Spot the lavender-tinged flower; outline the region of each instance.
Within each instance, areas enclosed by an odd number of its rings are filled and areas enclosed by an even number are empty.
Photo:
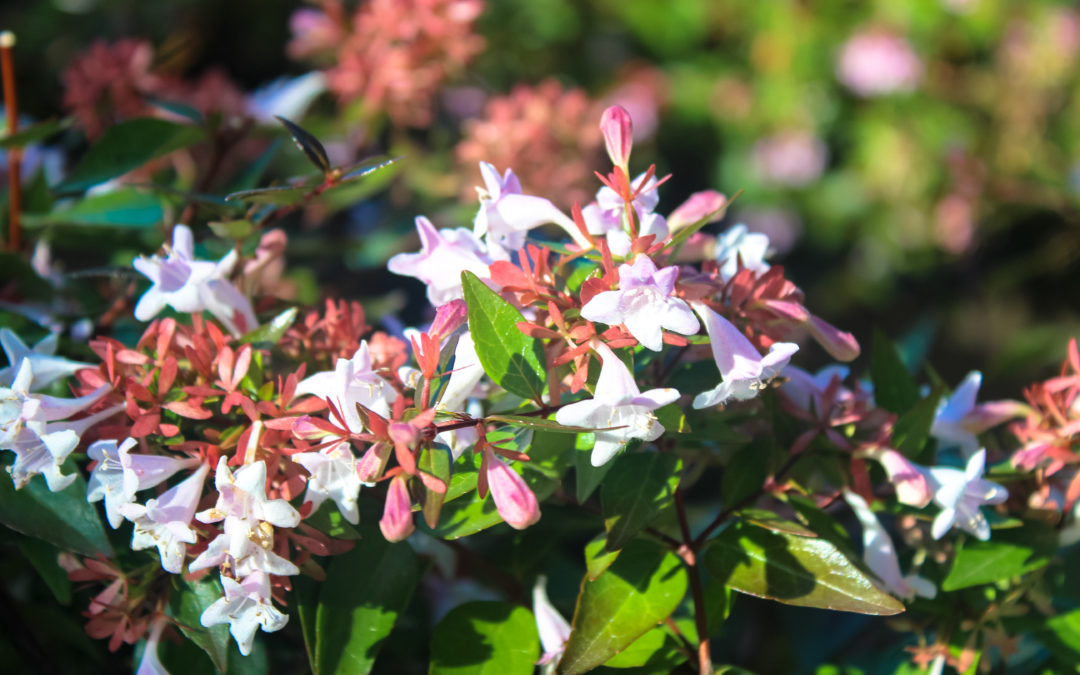
[[[363,429],[363,424],[356,407],[358,403],[384,417],[389,415],[391,405],[398,394],[387,381],[374,372],[367,340],[361,342],[359,347],[351,359],[337,359],[334,371],[326,371],[314,374],[299,383],[296,390],[296,396],[308,394],[315,395],[334,405],[343,416],[349,431],[360,433]]]
[[[539,576],[533,589],[533,611],[543,651],[543,655],[536,664],[543,666],[551,665],[552,669],[562,656],[571,631],[571,627],[564,617],[553,607],[546,593],[546,580],[545,576]]]
[[[536,496],[518,473],[488,448],[485,452],[485,462],[486,482],[500,515],[507,524],[516,529],[524,529],[538,521],[541,515]]]
[[[258,325],[249,300],[227,279],[238,259],[236,251],[232,250],[218,262],[197,261],[194,257],[194,245],[192,232],[187,226],[179,224],[174,227],[172,247],[165,258],[156,255],[149,258],[141,257],[132,262],[135,268],[154,283],[140,299],[134,310],[135,317],[141,321],[150,321],[167,306],[179,312],[197,313],[206,310],[219,320],[235,337],[253,329]]]
[[[633,142],[633,127],[630,114],[621,106],[615,105],[606,108],[602,115],[600,125],[608,155],[614,165],[626,171]]]
[[[943,508],[932,524],[932,537],[940,540],[952,527],[958,527],[985,541],[990,538],[990,527],[979,508],[985,504],[996,504],[1004,502],[1008,496],[1006,488],[982,478],[985,466],[985,448],[971,455],[965,470],[943,467],[933,467],[929,469],[934,485],[933,501]]]
[[[87,501],[92,503],[104,499],[108,523],[115,529],[123,522],[121,507],[134,501],[137,491],[156,486],[181,470],[198,464],[200,460],[192,458],[182,459],[158,455],[143,455],[130,453],[137,443],[137,439],[129,438],[119,445],[115,440],[102,440],[91,444],[87,452],[88,458],[97,461],[87,485]]]
[[[524,247],[527,231],[544,224],[553,223],[565,230],[579,246],[586,248],[590,246],[573,221],[548,200],[541,197],[522,194],[521,184],[512,169],[507,168],[504,176],[500,176],[494,166],[486,162],[480,162],[480,168],[486,188],[477,188],[481,204],[475,220],[473,233],[477,238],[484,237],[489,251],[494,257],[505,258]]]
[[[896,450],[886,448],[867,451],[866,456],[879,462],[885,470],[889,480],[894,485],[898,502],[920,508],[925,507],[933,498],[935,488],[931,476],[929,468],[913,463]]]
[[[619,265],[619,290],[598,293],[583,306],[580,316],[591,321],[597,321],[612,325],[622,324],[645,347],[654,351],[661,351],[663,328],[685,335],[694,335],[700,328],[700,324],[687,303],[683,300],[672,295],[679,270],[675,265],[658,270],[654,262],[646,255],[639,255],[632,265],[626,264]]]
[[[418,279],[427,286],[427,297],[433,306],[440,306],[454,299],[463,297],[461,278],[462,271],[468,270],[482,279],[490,278],[489,266],[494,261],[480,240],[471,232],[464,228],[437,230],[427,218],[419,216],[415,220],[421,243],[421,251],[414,253],[401,253],[394,256],[387,262],[387,269],[393,273]]]
[[[863,558],[867,565],[885,584],[888,591],[900,597],[910,600],[916,596],[935,598],[937,590],[933,583],[926,579],[914,574],[905,576],[900,572],[899,561],[892,540],[863,498],[848,489],[843,490],[844,497],[853,510],[862,527],[863,533]]]
[[[812,408],[818,412],[822,412],[823,398],[825,392],[835,379],[842,381],[848,377],[850,370],[846,366],[836,364],[826,367],[813,374],[797,367],[789,365],[782,371],[787,380],[780,389],[798,408],[808,411]]]
[[[187,550],[186,546],[197,542],[197,534],[191,523],[203,492],[204,481],[209,472],[209,464],[202,464],[195,472],[157,498],[148,500],[145,505],[132,503],[121,505],[120,510],[124,517],[133,522],[134,526],[131,547],[134,551],[154,547],[158,549],[161,565],[165,571],[175,574],[181,573]]]
[[[763,233],[750,233],[744,224],[736,224],[718,237],[716,247],[716,259],[720,264],[720,274],[722,279],[726,281],[734,277],[740,268],[740,260],[742,268],[749,269],[758,274],[762,274],[770,268],[769,264],[765,262],[769,247],[769,238]]]
[[[30,391],[40,391],[59,379],[66,378],[82,368],[92,367],[91,364],[73,361],[55,355],[58,343],[58,333],[52,333],[41,340],[30,349],[11,329],[4,328],[0,330],[0,344],[9,362],[9,366],[0,369],[0,386],[11,386],[23,360],[28,360],[32,363],[33,381],[30,386]]]
[[[135,675],[169,675],[168,671],[160,662],[157,651],[164,629],[168,624],[168,618],[161,616],[154,621]]]
[[[292,456],[292,460],[304,467],[309,473],[304,501],[312,503],[312,513],[329,497],[347,521],[353,524],[358,523],[359,518],[357,500],[361,485],[361,481],[356,469],[356,459],[348,442],[341,442],[329,446],[318,452],[299,453]]]
[[[713,389],[700,394],[693,400],[693,408],[700,409],[720,405],[730,399],[747,400],[755,397],[767,383],[783,369],[798,348],[796,344],[779,342],[771,345],[769,353],[763,357],[750,341],[729,321],[702,303],[696,301],[693,306],[703,321],[710,339],[713,354],[723,380]]]
[[[224,590],[224,597],[218,599],[203,612],[200,618],[200,623],[207,628],[220,624],[227,623],[241,653],[246,656],[251,652],[255,632],[260,626],[263,632],[274,632],[283,628],[287,623],[289,617],[273,607],[268,576],[261,572],[254,572],[238,582],[222,575],[221,580]]]
[[[596,341],[592,348],[601,356],[602,366],[592,399],[577,402],[561,408],[556,414],[556,421],[562,425],[596,429],[591,461],[593,466],[601,466],[613,458],[624,444],[633,439],[653,441],[663,434],[664,429],[652,411],[675,401],[681,394],[674,388],[657,388],[641,393],[629,370],[605,344]]]
[[[619,257],[624,257],[630,254],[632,244],[625,221],[625,201],[617,192],[605,186],[596,193],[596,201],[582,209],[582,216],[589,234],[604,235],[612,254]],[[670,232],[665,219],[654,212],[659,200],[656,188],[658,181],[654,176],[645,182],[646,174],[642,173],[633,179],[632,188],[641,192],[630,202],[639,222],[639,235],[655,234],[658,241],[665,239]]]
[[[982,375],[977,371],[972,371],[954,391],[952,395],[939,403],[931,430],[931,435],[939,441],[943,447],[957,446],[966,459],[980,447],[977,435],[1010,418],[1023,415],[1025,411],[1024,405],[1013,401],[1001,401],[976,404],[976,400],[981,383]]]

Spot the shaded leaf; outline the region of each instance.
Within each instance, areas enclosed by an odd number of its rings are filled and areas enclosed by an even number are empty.
[[[919,399],[917,383],[902,361],[895,346],[880,328],[874,335],[871,362],[871,374],[875,401],[879,406],[897,414],[905,413],[915,405]]]
[[[0,134],[0,150],[17,147],[24,147],[35,144],[71,126],[73,118],[63,118],[42,121],[20,130],[13,134],[6,134],[6,125]]]
[[[817,533],[801,524],[785,519],[766,509],[746,508],[738,511],[737,515],[744,521],[772,531],[803,537],[818,537]]]
[[[601,495],[602,510],[608,535],[606,545],[608,550],[620,550],[658,515],[663,508],[671,503],[680,480],[681,462],[676,456],[655,452],[619,456],[613,461],[614,465],[603,484]]]
[[[287,206],[301,203],[314,188],[311,186],[300,185],[296,186],[278,186],[245,190],[231,193],[225,197],[225,202],[244,201],[256,203],[265,203],[280,206]]]
[[[254,230],[253,224],[247,220],[232,220],[230,221],[215,221],[208,224],[212,232],[217,236],[223,239],[243,240],[250,236]]]
[[[421,456],[418,465],[419,469],[443,481],[444,485],[448,486],[451,480],[451,455],[448,449],[438,446],[434,446],[426,449]],[[421,481],[420,503],[422,512],[426,523],[433,528],[437,526],[442,506],[446,497],[446,491],[441,493],[426,488]]]
[[[210,576],[198,581],[183,581],[180,593],[173,593],[170,597],[170,615],[175,618],[181,631],[207,654],[217,669],[223,673],[228,670],[230,638],[228,624],[219,624],[209,628],[203,627],[200,621],[201,614],[219,598],[223,596],[223,590],[215,577]]]
[[[912,459],[918,459],[926,445],[935,416],[941,392],[934,392],[929,396],[916,402],[913,406],[898,417],[893,429],[893,448]]]
[[[568,675],[587,672],[609,660],[670,615],[678,606],[686,593],[688,582],[686,571],[675,554],[660,546],[644,540],[635,540],[626,546],[623,552],[606,572],[593,581],[585,581],[577,603],[570,637],[559,665],[559,672]]]
[[[258,184],[269,165],[282,143],[281,138],[275,138],[266,149],[259,156],[255,161],[246,166],[241,174],[230,186],[229,192],[237,192],[254,189]]]
[[[767,448],[755,444],[745,446],[733,455],[724,471],[721,481],[721,493],[723,506],[729,510],[760,491],[769,475],[770,463],[770,454]]]
[[[295,144],[316,167],[325,174],[332,170],[332,166],[325,149],[319,140],[313,135],[295,123],[281,116],[274,116],[280,123],[285,126]]]
[[[522,333],[516,325],[525,319],[518,310],[485,285],[475,274],[465,271],[462,275],[464,295],[468,308],[468,324],[474,340],[478,357],[486,373],[498,384],[508,391],[528,399],[539,401],[543,392],[545,383],[545,374],[540,342]]]
[[[608,534],[601,533],[587,543],[584,550],[587,574],[585,578],[591,582],[605,572],[618,557],[620,550],[613,550],[607,547]]]
[[[26,227],[37,227],[53,225],[94,226],[128,228],[145,228],[154,226],[162,222],[164,214],[161,198],[136,188],[124,188],[78,200],[74,204],[43,214],[24,214],[23,219]]]
[[[1080,608],[1046,619],[1042,629],[1038,630],[1036,634],[1063,663],[1070,664],[1080,663]]]
[[[882,590],[829,541],[774,532],[747,523],[733,523],[708,545],[704,553],[705,564],[710,573],[737,591],[794,605],[878,615],[892,615],[903,611],[905,606]]]
[[[599,467],[593,466],[591,462],[591,453],[595,439],[595,433],[582,433],[577,436],[574,454],[575,482],[575,495],[578,502],[583,503],[589,498],[613,466],[614,462],[610,461]]]
[[[98,142],[94,144],[67,178],[56,189],[60,193],[78,192],[120,176],[158,158],[201,141],[206,135],[199,127],[176,123],[154,118],[139,118],[120,123],[108,128]]]
[[[481,601],[467,603],[455,608],[442,619],[434,630],[431,646],[431,662],[429,670],[430,675],[531,675],[534,671],[534,665],[540,654],[539,637],[532,612],[525,608],[500,602]]]
[[[493,498],[489,496],[482,501],[475,490],[471,492],[469,498],[450,502],[448,489],[448,497],[442,508],[440,523],[430,531],[433,535],[446,539],[456,539],[473,534],[503,522],[497,511]],[[559,485],[559,481],[552,479],[540,472],[525,468],[521,472],[526,483],[534,493],[539,502],[551,495]]]
[[[942,590],[951,591],[1018,576],[1042,567],[1049,563],[1057,548],[1057,541],[1052,528],[1043,523],[1029,521],[1021,528],[994,532],[994,538],[988,541],[969,539],[963,541],[956,553],[952,567],[948,575],[942,583]]]
[[[37,537],[55,545],[62,550],[89,556],[100,554],[111,557],[113,553],[96,507],[86,501],[86,481],[79,475],[64,491],[50,493],[42,477],[35,477],[21,490],[16,491],[10,479],[0,480],[0,522],[12,529],[32,537]]]
[[[271,321],[248,333],[241,338],[241,343],[263,343],[276,344],[283,336],[295,320],[299,308],[292,307],[275,316]]]
[[[58,602],[62,604],[67,604],[71,601],[72,591],[72,585],[67,576],[67,572],[59,566],[58,557],[61,551],[51,544],[40,539],[30,538],[21,539],[18,546],[20,554],[30,562],[52,592]]]

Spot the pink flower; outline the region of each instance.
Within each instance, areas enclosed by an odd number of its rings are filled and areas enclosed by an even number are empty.
[[[614,165],[628,172],[628,164],[633,142],[633,125],[629,114],[622,106],[615,105],[607,108],[601,116],[600,128],[603,135],[608,155]]]
[[[209,472],[209,464],[203,464],[183,481],[156,498],[148,500],[145,506],[131,503],[122,505],[120,510],[124,517],[134,523],[131,547],[134,551],[152,547],[157,547],[162,567],[165,571],[175,574],[181,573],[187,550],[186,546],[197,542],[197,534],[191,523],[203,492],[204,481]]]
[[[708,217],[711,219],[707,222],[714,222],[721,217],[723,209],[727,202],[726,196],[714,190],[707,190],[692,194],[686,201],[669,214],[667,222],[670,231],[674,232]]]
[[[895,487],[898,501],[918,508],[924,508],[930,502],[934,494],[934,488],[929,469],[913,463],[898,451],[886,448],[870,450],[865,455],[879,462],[885,470],[890,481]]]
[[[561,658],[571,631],[571,627],[564,617],[555,609],[548,598],[546,591],[546,580],[545,576],[539,576],[533,589],[533,611],[542,647],[544,652],[537,665],[555,664]]]
[[[826,147],[820,139],[805,131],[799,130],[786,130],[761,139],[755,145],[753,151],[754,164],[762,179],[768,182],[793,187],[804,186],[818,179],[824,170],[827,156]]]
[[[843,46],[836,68],[837,78],[850,90],[861,97],[873,97],[899,92],[909,92],[914,90],[922,77],[923,66],[921,61],[905,38],[884,30],[865,30],[851,37]]]
[[[541,514],[535,495],[519,474],[497,456],[490,448],[485,448],[484,467],[487,485],[495,502],[498,512],[505,522],[515,529],[524,529],[538,521]]]
[[[92,443],[87,452],[88,458],[97,461],[87,485],[87,501],[92,503],[104,499],[108,522],[115,530],[123,521],[120,507],[133,502],[137,491],[156,486],[181,470],[199,464],[199,459],[152,455],[130,454],[138,440],[129,437],[119,446],[115,440],[103,440]]]
[[[427,296],[432,305],[439,306],[463,296],[461,281],[461,272],[467,270],[484,279],[490,278],[489,266],[494,261],[481,241],[471,232],[465,228],[437,230],[427,218],[420,216],[415,220],[421,243],[421,250],[416,253],[398,253],[387,262],[387,269],[392,273],[416,278],[427,286]]]
[[[380,530],[388,541],[394,542],[406,539],[415,529],[412,513],[412,503],[409,495],[405,477],[398,475],[392,479],[388,488],[383,515],[379,523]]]

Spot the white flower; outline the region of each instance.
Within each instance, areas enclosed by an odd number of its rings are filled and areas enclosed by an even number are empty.
[[[198,464],[198,460],[191,458],[179,458],[157,455],[129,454],[138,442],[133,438],[127,438],[119,447],[115,440],[102,440],[91,444],[87,452],[88,458],[97,461],[87,485],[87,501],[92,503],[104,499],[108,522],[115,530],[122,522],[121,506],[133,502],[137,491],[158,485],[182,469]]]
[[[477,355],[471,332],[465,331],[459,336],[454,355],[453,370],[436,406],[438,411],[465,412],[468,401],[476,395],[477,386],[483,378],[485,373]],[[448,445],[455,461],[466,449],[474,444],[478,438],[478,433],[474,427],[465,428],[438,433],[436,439]],[[478,411],[478,417],[483,415],[482,409]]]
[[[564,617],[551,604],[546,592],[546,580],[545,576],[539,576],[533,589],[533,611],[543,651],[543,655],[536,665],[546,666],[551,663],[552,669],[561,657],[565,649],[565,645],[571,632],[571,627]]]
[[[463,296],[461,273],[467,269],[483,280],[489,277],[489,266],[494,260],[478,237],[465,228],[437,230],[426,217],[420,216],[415,220],[421,243],[421,251],[414,253],[398,253],[387,262],[387,269],[392,273],[416,278],[427,286],[427,297],[433,306],[440,306]]]
[[[71,361],[55,355],[59,337],[57,333],[51,333],[30,348],[11,329],[4,328],[0,330],[0,344],[9,362],[9,366],[0,369],[0,386],[11,386],[23,360],[27,360],[32,364],[33,380],[30,386],[30,391],[38,391],[58,380],[68,377],[78,370],[92,366],[87,363]]]
[[[342,515],[353,525],[359,522],[357,499],[362,484],[356,469],[356,458],[353,453],[349,442],[345,441],[327,447],[318,452],[309,452],[292,455],[291,459],[304,467],[309,473],[304,501],[312,503],[312,513],[328,498],[334,501]]]
[[[750,341],[729,321],[702,303],[696,302],[692,304],[703,321],[710,339],[713,354],[723,380],[713,389],[702,393],[695,397],[693,406],[696,410],[721,404],[730,399],[747,400],[755,397],[767,383],[785,367],[793,354],[799,349],[794,343],[773,343],[768,354],[762,356]]]
[[[847,378],[850,371],[846,366],[835,364],[819,370],[815,375],[795,366],[788,365],[782,373],[788,380],[779,388],[797,407],[803,410],[810,411],[812,407],[820,415],[823,411],[823,397],[825,392],[835,379],[842,381]],[[850,392],[841,386],[838,392],[837,398],[850,397]]]
[[[1009,497],[1006,488],[982,478],[985,466],[985,449],[981,449],[970,457],[965,470],[943,467],[931,467],[929,471],[934,482],[933,501],[943,508],[932,524],[932,534],[935,539],[940,539],[953,527],[958,527],[985,541],[990,538],[990,527],[980,510],[981,505],[1002,503]]]
[[[234,248],[217,263],[195,260],[192,231],[186,226],[178,223],[174,228],[172,246],[166,258],[155,255],[149,258],[141,257],[133,261],[134,268],[154,283],[140,299],[134,310],[135,318],[141,321],[150,321],[168,305],[178,312],[195,313],[207,310],[224,325],[235,337],[252,330],[258,325],[249,300],[227,279],[238,259]]]
[[[863,558],[867,565],[885,584],[888,591],[896,595],[910,600],[917,595],[928,598],[936,597],[936,589],[932,582],[915,574],[905,576],[900,573],[899,561],[892,540],[863,498],[851,491],[845,488],[843,492],[844,497],[855,513],[863,529]]]
[[[720,276],[726,281],[735,276],[739,269],[740,260],[742,267],[753,271],[759,275],[769,270],[770,266],[765,260],[769,246],[768,236],[762,233],[749,233],[745,224],[736,224],[718,237],[716,248],[716,259],[720,264]]]
[[[204,481],[209,471],[209,465],[203,464],[184,480],[155,499],[149,499],[145,505],[131,503],[122,505],[120,509],[123,516],[134,523],[131,549],[141,550],[157,546],[162,567],[165,571],[175,574],[181,573],[186,553],[186,545],[197,543],[197,532],[190,525],[202,493]]]
[[[297,384],[296,395],[312,394],[334,405],[344,418],[348,430],[356,433],[363,431],[363,423],[355,407],[358,403],[384,417],[388,417],[391,405],[398,395],[389,383],[373,371],[371,358],[367,342],[363,340],[351,359],[337,359],[334,370],[316,373]]]
[[[169,622],[165,616],[161,616],[154,621],[135,675],[170,675],[161,663],[158,657],[157,651],[163,631]]]
[[[630,333],[646,348],[656,352],[662,349],[662,328],[686,335],[696,334],[700,328],[700,324],[685,301],[672,295],[679,270],[674,266],[658,269],[653,261],[647,255],[639,255],[632,265],[623,264],[618,267],[619,290],[598,293],[582,307],[581,316],[590,321],[596,321],[611,325],[623,324]]]
[[[625,202],[614,190],[605,186],[596,193],[596,201],[582,208],[582,217],[590,234],[597,235],[604,235],[610,250],[614,256],[623,257],[629,255],[632,243],[625,222]],[[665,219],[658,214],[653,213],[659,200],[656,188],[658,181],[654,176],[645,182],[645,172],[632,179],[632,185],[635,190],[641,188],[640,194],[632,200],[631,205],[637,217],[640,236],[651,234],[657,235],[654,242],[665,240],[670,232]]]
[[[270,590],[269,579],[265,573],[254,572],[238,582],[228,577],[220,577],[224,590],[224,597],[218,599],[203,612],[200,618],[201,625],[208,628],[220,624],[227,623],[241,653],[246,656],[251,652],[255,630],[260,627],[265,632],[272,632],[282,629],[287,623],[289,617],[273,607]]]
[[[325,74],[320,71],[315,71],[292,78],[284,77],[278,78],[256,89],[248,98],[247,105],[249,114],[260,122],[277,125],[276,117],[280,116],[292,120],[297,120],[302,116],[313,100],[325,91],[327,86]]]
[[[602,366],[592,399],[577,402],[561,408],[556,414],[556,421],[562,425],[597,429],[591,459],[592,466],[601,466],[613,458],[623,444],[633,439],[653,441],[663,434],[664,429],[652,411],[675,401],[681,394],[674,388],[658,388],[641,393],[628,369],[606,345],[597,341],[592,347],[602,358]]]

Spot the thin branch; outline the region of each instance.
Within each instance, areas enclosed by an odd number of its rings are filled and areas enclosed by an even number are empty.
[[[8,136],[15,135],[18,125],[18,112],[16,86],[13,56],[15,37],[10,31],[5,31],[0,34],[0,75],[2,82]],[[9,207],[8,248],[13,251],[18,251],[21,246],[21,194],[20,165],[22,150],[19,146],[12,146],[7,150],[9,186]]]
[[[680,548],[679,552],[688,570],[694,611],[695,623],[698,634],[697,654],[699,671],[702,675],[712,675],[713,671],[712,667],[704,590],[698,563],[697,552],[690,530],[681,488],[676,488],[674,498],[679,523],[684,543]]]

